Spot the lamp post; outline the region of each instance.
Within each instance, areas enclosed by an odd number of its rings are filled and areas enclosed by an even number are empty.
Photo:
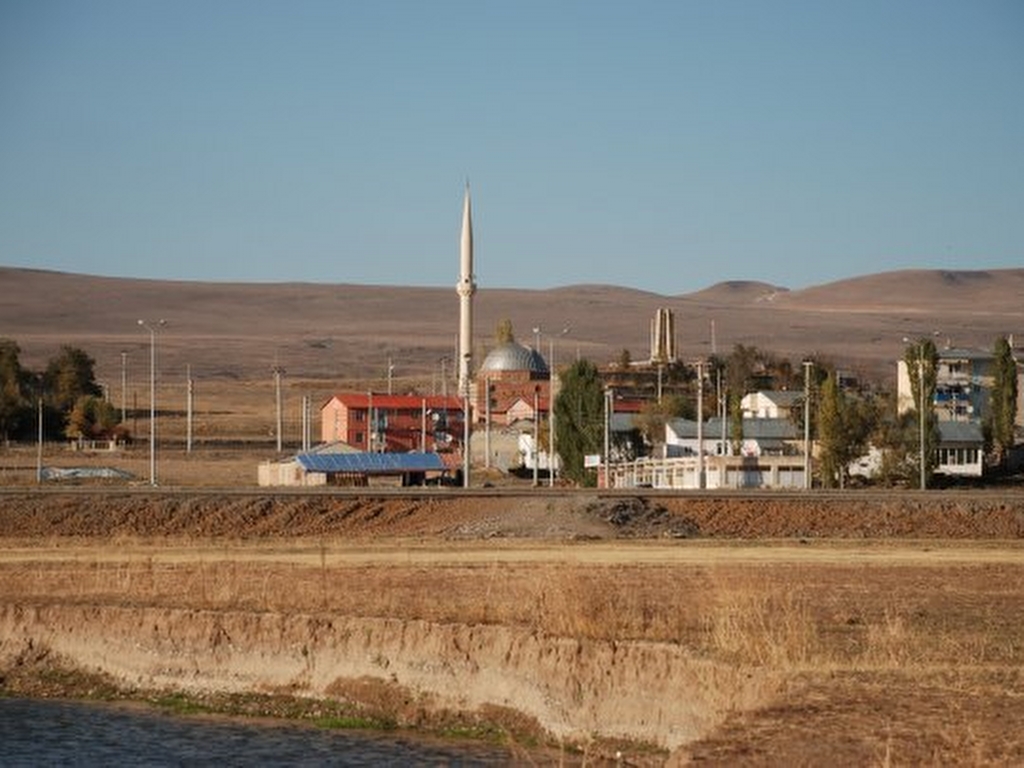
[[[43,400],[42,387],[40,384],[37,400],[37,455],[36,478],[37,484],[42,484],[43,480],[43,466],[42,462],[43,458]]]
[[[917,346],[918,388],[918,402],[919,440],[919,484],[920,490],[926,490],[927,486],[925,455],[925,417],[924,406],[925,400],[924,391],[925,387],[924,380],[924,342],[922,339]],[[904,342],[910,344],[910,339],[904,337]]]
[[[121,415],[122,426],[126,420],[126,402],[127,380],[127,352],[123,351],[121,353],[121,401],[120,405]]]
[[[150,336],[150,485],[157,486],[156,459],[155,392],[155,365],[156,355],[155,350],[156,328],[143,319],[138,319],[138,325],[148,331]],[[161,319],[155,324],[158,328],[166,325],[166,321]]]
[[[811,463],[810,440],[810,375],[813,365],[813,361],[803,360],[804,374],[804,489],[811,489]]]
[[[285,371],[281,366],[275,363],[272,371],[274,375],[275,391],[276,415],[275,421],[276,443],[276,449],[277,453],[281,453],[283,449],[283,436],[282,401],[281,376]]]
[[[697,488],[702,490],[705,486],[704,448],[703,427],[704,418],[703,413],[704,369],[705,364],[704,360],[698,360],[696,364],[697,370],[697,409],[698,413],[697,426]]]
[[[606,388],[604,392],[604,441],[603,450],[604,488],[608,490],[611,486],[610,475],[611,424],[614,408],[614,391],[610,388]]]

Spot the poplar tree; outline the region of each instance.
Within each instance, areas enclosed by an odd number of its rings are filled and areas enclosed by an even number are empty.
[[[923,338],[917,343],[912,343],[907,346],[904,357],[910,381],[913,400],[913,409],[918,418],[922,418],[920,406],[924,401],[925,463],[926,480],[930,478],[935,466],[936,456],[939,439],[938,420],[933,407],[937,380],[938,354],[932,339]],[[916,429],[912,435],[906,433],[907,447],[907,455],[916,457],[916,464],[920,464],[920,422],[915,420]]]
[[[593,486],[596,482],[596,473],[584,467],[584,457],[588,454],[601,453],[603,443],[604,415],[604,387],[595,364],[583,358],[560,373],[560,389],[555,401],[555,409],[558,453],[562,463],[564,476],[581,485]]]
[[[843,474],[848,461],[847,454],[844,399],[833,372],[829,373],[821,387],[818,414],[818,437],[820,449],[819,464],[823,487],[830,488],[843,485]]]
[[[1018,389],[1017,366],[1011,347],[1006,337],[1000,337],[995,343],[993,353],[994,360],[993,385],[990,395],[990,408],[986,420],[991,436],[994,455],[1001,467],[1015,443],[1015,426],[1017,407]]]
[[[27,374],[21,367],[19,359],[20,349],[15,341],[7,339],[0,339],[0,439],[4,444],[19,431],[29,412],[29,402],[27,394]]]

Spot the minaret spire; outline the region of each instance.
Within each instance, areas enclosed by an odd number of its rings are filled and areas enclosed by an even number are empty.
[[[460,249],[460,277],[457,286],[457,292],[460,298],[459,355],[459,393],[462,398],[464,431],[463,444],[463,486],[468,488],[470,483],[470,426],[471,420],[470,377],[472,350],[472,298],[477,289],[473,277],[473,247],[471,205],[469,183],[467,179],[464,199]]]
[[[473,243],[470,187],[467,179],[464,198],[460,248],[460,277],[457,287],[457,292],[460,298],[459,369],[459,391],[462,396],[468,395],[470,384],[470,374],[472,350],[472,298],[476,291],[473,272]]]

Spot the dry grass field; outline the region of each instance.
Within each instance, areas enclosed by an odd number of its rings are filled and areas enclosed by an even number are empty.
[[[530,660],[512,658],[524,638],[562,639],[577,650],[563,665],[578,688],[574,696],[581,711],[609,691],[605,672],[623,676],[622,684],[648,686],[623,719],[667,706],[654,679],[663,676],[674,687],[669,698],[703,702],[702,729],[669,753],[636,752],[637,759],[722,765],[780,763],[866,765],[934,764],[1011,765],[1024,761],[1024,738],[1017,726],[1024,718],[1024,552],[1020,544],[862,544],[826,542],[811,545],[692,542],[601,542],[368,540],[168,542],[123,539],[114,543],[53,540],[0,551],[0,605],[9,621],[10,605],[128,610],[127,614],[105,613],[108,633],[119,634],[142,612],[159,618],[175,611],[226,617],[299,617],[340,628],[345,619],[397,621],[408,648],[425,642],[439,664],[452,650],[424,639],[425,627],[465,627],[478,635],[457,657],[488,663],[487,628],[510,630],[519,639],[506,645],[505,674],[527,676]],[[659,652],[668,647],[684,653],[689,663],[743,672],[738,680],[720,671],[715,684],[696,687]],[[381,679],[401,685],[413,678],[399,651],[386,645],[380,648]],[[335,687],[371,709],[389,699],[377,685],[356,691],[335,680]],[[646,648],[647,661],[630,668],[627,651]],[[244,649],[249,641],[232,627],[229,642]],[[302,635],[312,654],[322,638]],[[424,715],[400,711],[390,713],[413,720]],[[135,643],[150,642],[140,626]],[[474,675],[466,673],[465,686],[474,687]],[[89,635],[88,621],[74,631]]]

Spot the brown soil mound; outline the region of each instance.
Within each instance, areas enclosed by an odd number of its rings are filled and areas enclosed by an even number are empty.
[[[160,537],[257,539],[386,536],[396,537],[589,539],[618,538],[864,538],[1011,539],[1024,537],[1024,497],[954,493],[921,495],[872,494],[840,496],[774,497],[770,494],[738,497],[680,496],[604,496],[582,493],[487,496],[468,495],[372,496],[175,493],[96,493],[41,494],[9,493],[0,506],[0,538],[86,537]]]

